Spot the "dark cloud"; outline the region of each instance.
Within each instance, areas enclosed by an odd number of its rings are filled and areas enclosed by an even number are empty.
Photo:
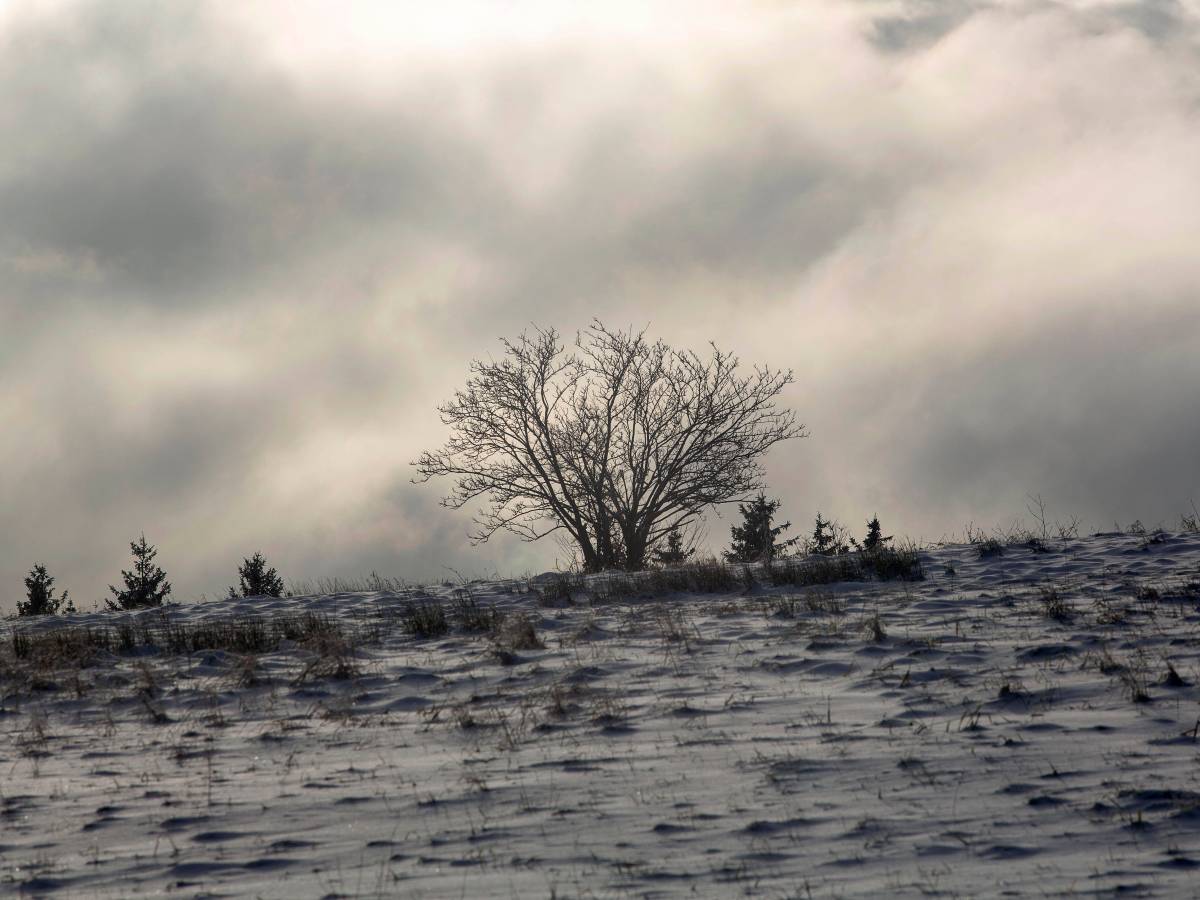
[[[370,229],[397,222],[425,232],[460,226],[464,207],[485,211],[494,202],[476,151],[459,134],[447,133],[419,107],[377,107],[348,91],[302,92],[287,76],[258,60],[251,38],[225,29],[203,5],[95,4],[80,6],[78,15],[14,23],[4,37],[0,68],[0,104],[10,108],[4,132],[17,136],[0,168],[0,249],[25,296],[86,295],[95,300],[156,304],[238,302],[240,291],[297,260],[357,240]]]
[[[888,11],[871,20],[869,35],[876,46],[887,52],[914,51],[925,48],[945,36],[979,10],[991,7],[992,3],[980,0],[912,0],[900,5],[900,11],[896,12],[896,4],[886,4]]]
[[[1141,2],[1129,2],[1116,5],[1115,12],[1123,20],[1137,28],[1149,37],[1158,40],[1171,40],[1183,34],[1194,33],[1196,23],[1193,18],[1178,0],[1141,0]]]

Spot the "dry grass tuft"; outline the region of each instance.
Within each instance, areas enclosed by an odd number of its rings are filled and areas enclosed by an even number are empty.
[[[450,624],[444,608],[439,602],[415,602],[407,605],[402,612],[400,617],[402,626],[405,632],[414,637],[424,639],[443,636],[449,632]]]
[[[501,627],[505,618],[504,612],[496,607],[482,604],[466,589],[459,589],[456,594],[450,608],[450,616],[459,630],[470,633],[496,633]]]
[[[534,623],[531,618],[523,614],[507,617],[493,637],[494,646],[498,651],[512,653],[523,650],[535,650],[544,649],[545,645],[537,633]]]
[[[1061,595],[1056,587],[1052,585],[1046,585],[1039,588],[1038,599],[1042,616],[1060,622],[1070,621],[1073,616],[1073,606]]]
[[[313,655],[295,679],[296,685],[307,681],[328,679],[345,680],[357,677],[360,673],[360,669],[354,657],[351,645],[340,631],[331,631],[312,635],[303,645]]]

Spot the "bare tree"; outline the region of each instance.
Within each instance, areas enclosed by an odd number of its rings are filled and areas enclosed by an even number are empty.
[[[444,447],[423,453],[415,463],[422,482],[439,475],[458,479],[442,505],[458,509],[477,500],[487,501],[471,539],[482,543],[502,528],[531,541],[563,529],[577,546],[587,572],[613,567],[642,568],[649,552],[674,528],[696,519],[707,506],[744,500],[763,485],[760,458],[774,443],[806,435],[792,412],[775,408],[775,399],[792,379],[792,372],[756,367],[751,374],[740,374],[738,359],[714,347],[708,358],[646,340],[643,333],[613,331],[596,321],[567,350],[553,328],[503,342],[504,356],[498,361],[473,361],[466,387],[438,409],[443,422],[453,430]]]

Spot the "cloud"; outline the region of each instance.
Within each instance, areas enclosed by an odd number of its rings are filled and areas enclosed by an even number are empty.
[[[788,397],[813,436],[768,458],[770,486],[797,524],[819,509],[853,524],[878,511],[888,529],[927,537],[1020,514],[1029,491],[1096,526],[1133,518],[1166,522],[1200,493],[1193,461],[1200,265],[1191,249],[1200,223],[1197,9],[1181,2],[988,2],[905,0],[566,6],[448,4],[419,12],[369,3],[351,15],[318,0],[280,5],[109,3],[11,4],[0,18],[0,412],[9,426],[1,436],[0,581],[14,591],[32,562],[44,561],[74,595],[96,596],[124,563],[126,542],[145,529],[184,597],[223,589],[241,558],[261,548],[286,576],[379,572],[430,580],[447,571],[521,571],[552,564],[558,548],[505,541],[470,549],[465,514],[437,509],[437,486],[411,486],[408,460],[445,438],[433,407],[464,381],[468,362],[534,323],[573,332],[597,315],[697,349],[713,338],[747,360],[796,369],[799,381]],[[728,524],[717,519],[708,531],[719,544]]]
[[[4,132],[14,136],[0,165],[0,263],[22,288],[46,302],[66,294],[109,304],[190,305],[243,302],[245,294],[292,263],[355,241],[367,230],[404,224],[422,233],[456,225],[457,206],[475,206],[486,194],[487,171],[461,134],[442,135],[437,121],[412,108],[383,109],[346,92],[306,91],[258,59],[251,36],[231,32],[204,6],[90,3],[49,17],[11,23],[0,56],[0,108],[11,110]]]

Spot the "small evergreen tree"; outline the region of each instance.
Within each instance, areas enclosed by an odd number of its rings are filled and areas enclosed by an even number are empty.
[[[665,547],[660,547],[654,551],[655,561],[660,565],[677,565],[683,563],[695,553],[695,547],[685,547],[683,536],[678,525],[674,526],[667,533]]]
[[[882,536],[881,527],[877,514],[867,523],[868,529],[867,534],[862,543],[861,549],[867,552],[873,552],[884,549],[885,546],[893,540],[893,536]]]
[[[816,518],[814,530],[808,546],[808,552],[815,555],[831,556],[845,554],[849,549],[845,540],[845,530],[833,520],[825,520],[818,511]]]
[[[110,585],[110,589],[115,599],[106,601],[110,610],[128,610],[161,606],[164,600],[171,592],[171,584],[165,580],[165,572],[153,563],[157,552],[154,546],[148,544],[143,533],[139,542],[131,542],[130,546],[135,563],[134,571],[121,571],[126,588],[122,590]]]
[[[70,614],[76,612],[73,602],[68,599],[69,591],[63,591],[61,597],[55,598],[53,586],[55,578],[51,577],[43,565],[36,564],[24,580],[27,592],[26,602],[18,602],[18,616],[56,615],[61,612]]]
[[[778,500],[769,501],[762,493],[749,504],[739,504],[739,511],[743,518],[743,525],[731,527],[732,542],[731,549],[725,553],[726,559],[732,562],[768,561],[784,550],[797,543],[798,538],[780,542],[775,539],[792,525],[788,522],[772,527],[773,516],[781,504]]]
[[[252,558],[244,559],[243,565],[238,568],[240,590],[232,586],[229,589],[228,599],[235,599],[259,596],[278,597],[283,595],[283,582],[274,568],[267,568],[266,559],[257,551]]]

